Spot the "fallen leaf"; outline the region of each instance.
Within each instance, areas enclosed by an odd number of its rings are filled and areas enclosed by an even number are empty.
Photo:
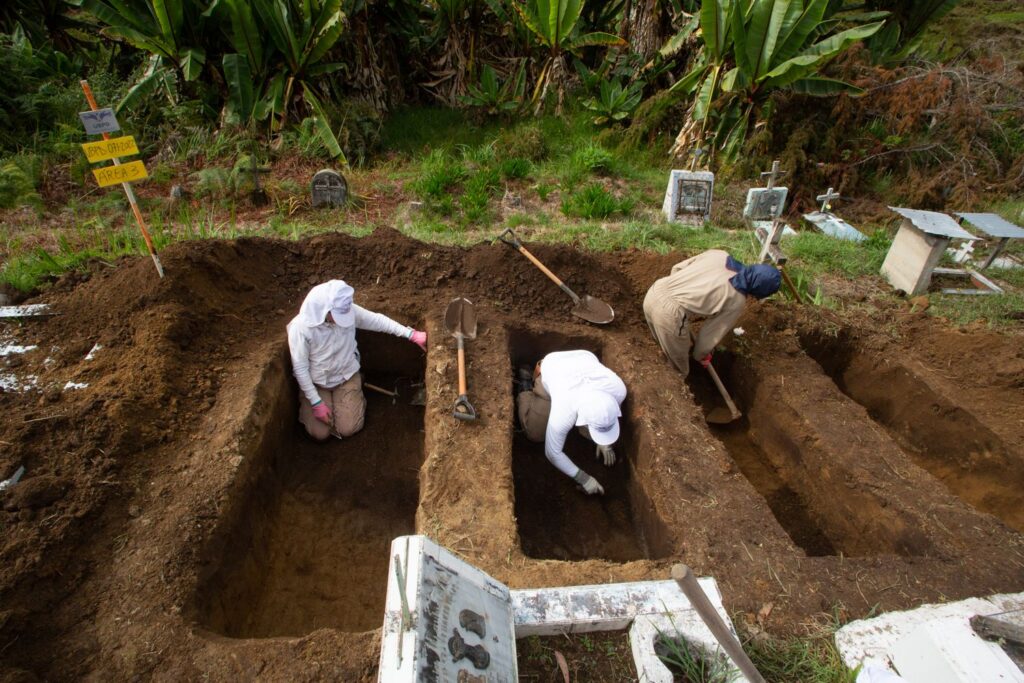
[[[556,661],[566,683],[570,683],[567,661],[560,651],[556,650],[554,653]]]

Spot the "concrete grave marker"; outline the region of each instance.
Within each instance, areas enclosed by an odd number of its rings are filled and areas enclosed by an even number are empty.
[[[889,208],[904,217],[880,271],[893,287],[904,292],[909,296],[916,296],[927,291],[938,263],[952,239],[977,240],[974,236],[964,230],[948,215],[934,212],[891,207]],[[951,269],[947,269],[940,274],[949,275],[957,274]]]
[[[821,232],[835,238],[848,241],[861,242],[867,239],[863,234],[851,225],[831,212],[831,201],[840,198],[840,194],[834,191],[830,186],[825,193],[816,197],[817,201],[821,202],[821,210],[812,212],[803,216],[806,221]]]
[[[787,259],[779,245],[783,235],[795,233],[780,219],[788,193],[787,187],[776,187],[775,181],[787,172],[779,170],[779,161],[775,160],[770,171],[762,172],[761,176],[767,178],[767,186],[763,188],[749,188],[742,216],[752,228],[762,247],[758,261],[763,262],[768,258],[778,265],[784,264]]]
[[[342,175],[331,169],[322,169],[315,174],[311,182],[312,205],[315,209],[322,206],[335,207],[341,207],[346,203],[348,191],[347,182]]]
[[[663,212],[669,222],[678,222],[689,225],[700,225],[710,219],[714,184],[714,173],[707,171],[671,170],[663,204]]]
[[[472,681],[482,683],[516,683],[518,676],[512,603],[508,588],[423,536],[403,536],[392,541],[378,680],[390,683],[421,681]]]

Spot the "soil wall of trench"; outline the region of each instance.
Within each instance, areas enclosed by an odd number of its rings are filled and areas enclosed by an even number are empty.
[[[51,678],[165,676],[169,678],[374,680],[391,536],[424,533],[514,588],[666,578],[671,564],[681,561],[718,580],[728,608],[742,619],[772,602],[769,630],[796,631],[802,622],[841,605],[848,617],[940,599],[1020,589],[1024,575],[1021,534],[1011,492],[992,483],[992,471],[1020,473],[1022,427],[1005,412],[977,411],[999,399],[1019,409],[1013,374],[988,384],[927,374],[949,346],[935,341],[945,333],[918,322],[913,334],[927,341],[915,396],[961,412],[966,451],[944,456],[927,421],[932,408],[902,415],[903,395],[885,403],[853,377],[875,357],[916,341],[848,335],[841,350],[827,343],[834,322],[774,301],[754,307],[718,362],[746,417],[738,425],[710,429],[702,416],[716,401],[697,366],[685,382],[663,359],[642,318],[641,301],[646,288],[685,255],[583,254],[566,247],[537,246],[536,253],[572,286],[612,303],[617,321],[599,329],[569,316],[570,302],[523,259],[498,246],[443,249],[381,230],[365,240],[329,235],[294,244],[264,240],[176,245],[163,254],[169,278],[153,284],[141,259],[60,283],[44,298],[63,312],[90,310],[84,322],[58,316],[25,332],[26,340],[63,348],[41,379],[90,378],[90,387],[70,396],[0,395],[7,417],[0,423],[4,465],[29,462],[29,479],[48,476],[63,493],[43,507],[17,506],[8,514],[0,593],[5,607],[0,624],[6,670]],[[361,334],[365,380],[399,391],[397,400],[369,393],[365,430],[352,438],[314,444],[299,427],[283,329],[312,284],[342,276],[356,287],[357,303],[428,330],[427,354],[401,340]],[[616,466],[597,464],[591,447],[573,434],[566,451],[609,492],[602,498],[586,498],[516,431],[513,369],[564,348],[590,348],[623,378],[629,390]],[[443,330],[444,307],[454,296],[468,296],[477,307],[478,336],[467,344],[469,393],[480,419],[466,424],[450,417],[457,386],[454,342]],[[926,463],[944,458],[975,478],[980,495],[953,485],[951,475]],[[31,421],[53,406],[68,416],[49,430]],[[99,340],[109,352],[89,366],[81,356]],[[1012,339],[998,347],[1010,366],[1018,359]],[[958,386],[975,402],[951,400],[947,387]],[[410,405],[419,388],[426,405]]]

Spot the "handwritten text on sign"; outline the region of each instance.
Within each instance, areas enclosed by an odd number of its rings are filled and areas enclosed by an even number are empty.
[[[92,171],[100,187],[104,187],[120,183],[138,180],[148,177],[148,173],[142,161],[135,161],[127,163],[95,169]]]
[[[82,147],[89,162],[95,163],[120,157],[135,155],[139,153],[135,140],[131,135],[106,140],[84,143]]]

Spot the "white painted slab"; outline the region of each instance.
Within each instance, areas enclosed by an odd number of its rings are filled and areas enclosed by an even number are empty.
[[[841,240],[859,242],[866,241],[866,236],[844,220],[829,212],[816,211],[803,216],[806,221],[823,233]]]
[[[390,683],[403,683],[437,681],[472,681],[476,683],[515,683],[518,677],[512,607],[508,588],[423,536],[402,536],[392,541],[378,681]],[[479,668],[466,657],[455,662],[449,648],[454,637],[462,638],[468,646],[482,646],[490,659],[485,667]],[[464,609],[469,610],[483,617],[485,632],[482,638],[459,622]],[[412,620],[404,617],[403,594]]]
[[[887,613],[871,619],[854,621],[838,630],[835,636],[836,645],[846,665],[852,669],[862,662],[884,667],[892,664],[892,653],[896,645],[929,622],[941,622],[948,625],[956,622],[973,635],[968,619],[976,615],[990,615],[1024,608],[1024,593],[994,595],[988,598],[973,598],[953,603],[925,605],[913,610]],[[998,644],[982,641],[988,650],[997,649],[1005,656]],[[916,679],[906,678],[913,683],[917,683]],[[973,678],[977,681],[986,680],[981,678]]]
[[[904,291],[909,297],[924,293],[930,285],[932,273],[949,243],[949,238],[924,233],[906,218],[901,225],[888,252],[880,272],[895,289]]]
[[[775,187],[773,188],[750,188],[747,193],[743,216],[747,221],[755,221],[762,220],[770,222],[781,215],[788,195],[788,187]]]
[[[961,616],[953,616],[943,619],[931,620],[921,625],[894,644],[890,652],[890,659],[903,678],[912,683],[972,683],[980,681],[989,681],[1005,683],[1024,683],[1024,675],[1010,659],[998,644],[981,639]]]
[[[34,305],[14,306],[0,306],[0,318],[15,318],[44,316],[53,315],[49,311],[49,306],[46,304],[32,304]]]

